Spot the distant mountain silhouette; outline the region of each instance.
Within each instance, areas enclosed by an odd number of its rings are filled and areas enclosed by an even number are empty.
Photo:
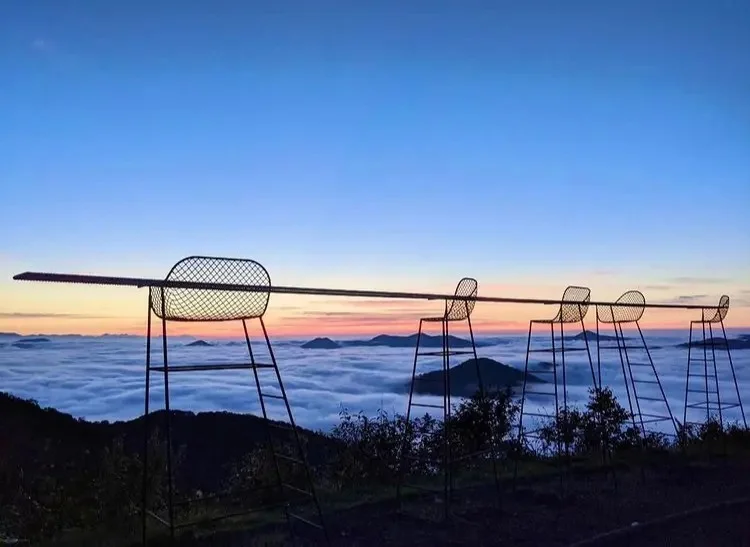
[[[326,337],[318,337],[301,345],[302,348],[309,349],[332,349],[341,348],[340,344]]]
[[[214,345],[203,340],[198,340],[190,343],[186,344],[186,347],[204,347],[210,346]]]
[[[12,343],[11,345],[18,348],[25,349],[31,349],[38,348],[40,344],[44,344],[50,342],[49,338],[35,337],[30,337],[28,338],[22,338]]]
[[[489,358],[479,358],[478,362],[485,391],[517,387],[523,384],[524,372]],[[478,385],[475,360],[472,358],[450,369],[451,396],[470,397],[478,391]],[[415,380],[415,393],[440,396],[444,393],[443,380],[444,374],[442,370],[438,370],[419,375]],[[529,373],[528,382],[535,383],[543,383],[545,381]],[[408,390],[411,382],[407,382],[401,388]]]
[[[398,336],[382,334],[375,337],[369,340],[362,340],[344,341],[340,342],[340,346],[353,347],[375,347],[380,346],[396,348],[415,348],[417,340],[417,333],[405,336]],[[420,343],[420,347],[429,348],[442,348],[442,337],[438,335],[430,335],[423,333],[419,339]],[[449,334],[448,339],[450,348],[471,348],[471,341]],[[488,345],[486,342],[477,342],[475,346],[480,347]]]
[[[715,344],[717,349],[724,349],[725,345],[731,350],[737,350],[750,349],[750,335],[740,335],[736,338],[731,338],[727,339],[720,337],[707,338],[705,342],[705,346],[711,346],[712,342]],[[695,340],[691,343],[682,343],[674,346],[680,348],[704,348],[704,341],[702,340]]]
[[[12,332],[0,332],[0,337],[20,337],[22,336],[18,333]]]
[[[601,333],[597,336],[596,332],[588,330],[585,331],[585,337],[583,332],[573,336],[566,336],[564,340],[579,341],[584,341],[586,338],[589,342],[598,340],[601,341],[614,341],[618,339],[612,335],[601,334]],[[624,337],[624,339],[631,339],[628,337]]]

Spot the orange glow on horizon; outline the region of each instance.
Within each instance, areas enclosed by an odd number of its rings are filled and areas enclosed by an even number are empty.
[[[374,310],[355,309],[348,311],[298,312],[288,313],[268,311],[265,321],[270,335],[301,337],[394,334],[409,334],[417,332],[420,318],[439,315],[425,310],[381,307]],[[112,317],[99,319],[67,317],[62,318],[8,317],[0,318],[0,331],[24,334],[72,334],[91,335],[114,334],[145,335],[146,329],[145,312],[142,318]],[[472,326],[476,334],[493,333],[527,333],[530,318],[539,319],[554,316],[552,306],[533,312],[529,305],[513,310],[501,307],[502,316],[491,310],[478,309],[472,317]],[[168,332],[177,335],[190,335],[199,337],[226,338],[242,336],[242,327],[235,322],[208,323],[168,322]],[[694,316],[686,311],[654,310],[651,317],[647,314],[641,322],[642,329],[686,329]],[[750,308],[737,308],[731,312],[725,324],[728,329],[743,328],[750,323]],[[466,321],[451,325],[456,335],[468,333]],[[427,333],[439,332],[439,326],[435,323],[424,325]],[[595,319],[591,314],[585,324],[587,329],[595,329]],[[152,331],[156,332],[160,330],[158,318],[153,317]],[[602,324],[599,328],[606,332],[611,326]],[[565,326],[572,331],[576,329],[576,325]]]
[[[17,332],[21,334],[80,334],[87,335],[116,334],[144,335],[146,331],[146,304],[143,291],[99,286],[88,287],[47,284],[23,284],[11,282],[0,284],[0,332]],[[444,310],[443,303],[436,301],[381,299],[361,299],[284,295],[273,295],[265,321],[271,336],[299,337],[376,335],[381,333],[410,334],[417,331],[420,318],[439,316]],[[526,333],[529,319],[552,318],[557,310],[555,305],[492,304],[479,302],[472,316],[472,324],[477,334],[498,333]],[[698,310],[649,309],[640,324],[645,329],[687,329],[690,320],[699,318]],[[559,284],[515,285],[510,284],[480,284],[480,294],[531,296],[554,299],[560,297],[562,292]],[[241,326],[229,323],[191,323],[169,322],[169,333],[218,338],[243,336]],[[750,303],[744,295],[750,293],[740,287],[735,288],[738,298],[733,298],[726,324],[727,329],[750,328]],[[622,292],[618,282],[616,287],[602,285],[591,291],[601,300],[615,299]],[[587,329],[595,329],[594,309],[588,313],[586,324]],[[649,299],[653,302],[669,300],[669,295],[654,289],[649,292],[665,295]],[[454,332],[459,335],[466,332],[466,322],[455,325]],[[425,292],[443,292],[446,288],[427,286],[420,288]],[[718,296],[705,298],[700,304],[718,303]],[[439,332],[439,327],[433,324],[429,333]]]

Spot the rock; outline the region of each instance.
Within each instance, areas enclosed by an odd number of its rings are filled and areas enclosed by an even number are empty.
[[[302,348],[309,349],[336,349],[342,347],[338,343],[326,337],[318,337],[301,345]]]
[[[484,386],[487,391],[516,387],[522,385],[524,377],[524,372],[489,358],[479,358],[478,362]],[[472,358],[450,369],[451,395],[465,397],[470,397],[476,393],[478,389],[475,360]],[[443,395],[443,370],[438,370],[416,376],[415,393],[434,395],[438,396]],[[528,377],[528,382],[535,383],[544,383],[544,381],[530,373]],[[405,383],[405,389],[408,390],[410,382]]]

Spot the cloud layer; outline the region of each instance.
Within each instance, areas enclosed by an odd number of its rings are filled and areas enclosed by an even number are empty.
[[[144,340],[136,337],[88,338],[53,338],[51,342],[32,348],[16,348],[6,340],[0,340],[0,381],[2,389],[87,419],[131,419],[143,413],[144,359]],[[411,350],[387,348],[344,348],[336,350],[304,350],[299,347],[302,340],[280,340],[273,344],[296,419],[303,426],[327,429],[337,422],[340,408],[373,413],[379,408],[401,412],[405,411],[406,395],[396,387],[409,381],[413,354]],[[193,410],[224,410],[259,413],[260,409],[252,378],[247,371],[177,374],[171,377],[170,386],[172,407]],[[686,340],[686,332],[673,333],[647,333],[654,360],[676,416],[682,420],[687,351],[673,346]],[[247,358],[242,344],[218,340],[216,346],[203,348],[185,347],[186,339],[174,338],[169,345],[171,365],[234,361]],[[591,376],[585,352],[575,352],[566,357],[570,401],[581,401],[585,399]],[[523,367],[526,341],[524,336],[506,336],[510,343],[480,349],[480,354],[519,368]],[[627,406],[618,352],[602,348],[603,378]],[[750,392],[750,351],[737,351],[732,354],[743,394]],[[156,409],[163,406],[160,376],[153,375],[152,403]],[[420,371],[436,370],[440,365],[438,358],[425,358],[420,364]],[[526,408],[550,408],[551,400],[535,400],[531,397]],[[644,401],[644,412],[664,413],[657,403]],[[278,391],[271,374],[261,379],[269,392]],[[733,385],[725,379],[721,384],[722,393],[732,400]],[[271,405],[272,417],[285,418],[284,407]],[[719,371],[726,378],[728,362],[720,354]],[[648,388],[642,395],[652,397],[658,394],[655,386],[644,385]],[[535,337],[533,343],[549,345],[549,340],[542,335]],[[268,359],[261,345],[256,347],[259,359]],[[161,356],[155,344],[153,359],[160,360]],[[549,354],[531,354],[545,361]],[[592,358],[596,360],[596,348],[592,345]],[[645,355],[634,355],[633,360],[642,359]]]

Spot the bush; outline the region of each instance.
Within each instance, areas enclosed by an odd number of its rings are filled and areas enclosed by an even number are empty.
[[[368,484],[386,484],[394,482],[400,471],[402,447],[406,448],[403,473],[413,475],[430,475],[440,471],[443,457],[443,440],[446,434],[445,423],[427,414],[411,418],[407,427],[406,416],[399,414],[390,415],[380,409],[376,416],[371,418],[361,413],[353,415],[344,409],[341,413],[341,422],[332,432],[331,437],[341,444],[332,467],[332,482],[340,489],[353,482]],[[479,393],[453,406],[447,430],[450,437],[453,459],[476,455],[481,459],[490,457],[494,445],[497,456],[503,458],[509,455],[513,446],[511,435],[513,424],[519,412],[519,407],[508,390],[489,393],[482,397]],[[470,458],[462,462],[463,467],[474,465]]]
[[[631,446],[639,437],[637,429],[626,426],[633,417],[617,400],[609,387],[602,388],[589,388],[589,399],[584,410],[576,408],[562,409],[557,417],[542,425],[539,434],[543,444],[543,453],[549,453],[557,448],[576,456],[584,456],[604,451],[609,452]]]

